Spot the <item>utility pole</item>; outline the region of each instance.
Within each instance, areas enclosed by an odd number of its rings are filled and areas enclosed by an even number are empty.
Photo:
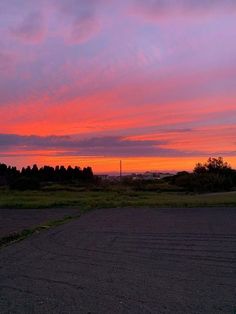
[[[120,180],[121,182],[122,174],[122,160],[120,160]]]

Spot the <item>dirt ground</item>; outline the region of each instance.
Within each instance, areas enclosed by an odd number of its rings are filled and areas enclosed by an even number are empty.
[[[67,224],[31,237],[23,241],[4,248],[0,252],[0,313],[8,313],[135,313],[228,313],[233,314],[236,310],[236,208],[166,209],[134,209],[111,209],[93,211]]]

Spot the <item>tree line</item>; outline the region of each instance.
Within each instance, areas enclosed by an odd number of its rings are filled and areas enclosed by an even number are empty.
[[[171,189],[182,190],[189,192],[195,192],[200,193],[209,192],[228,191],[236,189],[236,170],[232,169],[228,163],[224,161],[222,157],[210,158],[204,163],[197,163],[192,173],[186,171],[178,172],[176,175],[168,177],[155,184],[143,181],[134,182],[129,180],[128,185],[137,187],[138,183],[138,189],[148,188],[146,186],[152,184],[152,189],[157,191],[160,189],[160,185],[166,184],[165,188],[169,190]],[[29,166],[20,170],[15,167],[8,166],[0,163],[0,185],[5,185],[12,189],[24,190],[29,189],[38,189],[47,182],[64,183],[88,184],[93,183],[97,185],[102,185],[98,178],[94,175],[91,167],[87,167],[82,169],[79,167],[74,167],[69,166],[66,168],[63,166],[55,166],[57,167],[46,166],[39,168],[35,165],[32,167]],[[123,180],[123,184],[125,184],[126,180]]]
[[[79,167],[74,167],[68,166],[67,168],[63,166],[58,166],[54,167],[48,166],[44,166],[39,169],[37,165],[33,165],[33,167],[28,166],[19,170],[15,167],[5,165],[7,164],[0,163],[0,185],[7,185],[13,189],[39,189],[42,183],[49,182],[63,182],[61,183],[73,182],[88,183],[93,181],[94,177],[93,172],[91,167],[86,167],[82,169]]]
[[[177,173],[176,175],[168,179],[173,185],[179,186],[183,188],[188,191],[197,192],[208,192],[229,191],[236,188],[236,170],[232,169],[228,163],[224,161],[222,157],[216,158],[210,158],[204,163],[197,163],[192,173],[187,172],[185,171]]]

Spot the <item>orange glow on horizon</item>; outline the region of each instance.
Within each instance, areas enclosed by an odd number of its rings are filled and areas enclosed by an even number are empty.
[[[36,164],[40,167],[44,165],[57,166],[55,165],[74,166],[84,167],[91,166],[93,169],[94,173],[119,173],[119,163],[122,159],[123,169],[124,173],[136,172],[155,171],[175,172],[182,171],[192,171],[196,164],[199,162],[203,163],[207,161],[208,157],[204,156],[194,157],[119,157],[96,157],[84,156],[80,157],[70,156],[62,157],[50,155],[46,152],[43,156],[42,151],[40,155],[36,156],[35,153],[28,156],[12,155],[7,157],[5,161],[8,164],[10,160],[10,165],[20,168],[24,166]],[[225,156],[224,160],[230,164],[232,168],[236,168],[236,156]],[[4,162],[4,158],[2,158],[0,162]]]

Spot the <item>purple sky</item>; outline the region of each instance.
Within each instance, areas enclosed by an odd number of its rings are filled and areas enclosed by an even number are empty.
[[[0,161],[22,166],[26,161],[32,163],[38,160],[42,163],[54,162],[64,162],[66,157],[76,163],[83,156],[90,158],[153,158],[174,157],[168,167],[172,169],[184,158],[188,156],[197,161],[201,157],[221,155],[236,165],[236,2],[232,0],[197,1],[185,0],[128,0],[124,1],[102,0],[39,0],[1,0],[0,8]],[[106,170],[107,163],[97,166],[98,170]]]

